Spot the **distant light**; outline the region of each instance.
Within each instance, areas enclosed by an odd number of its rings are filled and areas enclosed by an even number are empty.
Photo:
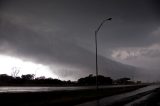
[[[0,55],[0,74],[6,74],[11,75],[12,71],[13,73],[13,68],[15,67],[19,70],[20,70],[19,74],[18,74],[19,76],[23,74],[36,74],[36,77],[42,76],[56,78],[58,77],[53,73],[52,73],[50,68],[49,67],[42,64],[37,64],[30,61],[24,61],[18,58],[4,55]]]

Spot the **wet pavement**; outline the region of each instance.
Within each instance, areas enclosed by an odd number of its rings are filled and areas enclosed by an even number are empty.
[[[91,89],[96,89],[96,87],[94,86],[80,86],[66,87],[26,87],[28,86],[24,87],[14,87],[8,86],[10,87],[2,87],[4,86],[0,87],[0,93],[9,92],[18,92],[16,93],[21,92],[43,92],[52,91],[56,91],[71,90],[76,90]],[[109,85],[107,86],[99,86],[99,88],[111,88],[122,87],[135,86],[133,85]]]
[[[131,104],[127,106],[160,106],[160,88],[157,88],[156,90],[149,95],[145,96],[144,99],[142,99],[138,101],[136,101],[132,103],[129,103]]]
[[[142,88],[139,89],[134,91],[122,94],[112,96],[100,99],[101,100],[96,100],[84,103],[77,105],[75,106],[107,106],[119,101],[123,100],[124,99],[138,94],[149,91],[153,90],[160,87],[160,85],[153,85],[149,86]],[[127,105],[129,106],[129,104]]]
[[[153,94],[151,93],[145,96],[143,96],[143,97],[129,103],[124,105],[125,106],[131,106],[141,103],[143,101],[145,101]]]

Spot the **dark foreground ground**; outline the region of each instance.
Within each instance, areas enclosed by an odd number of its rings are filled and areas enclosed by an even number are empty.
[[[148,98],[143,101],[138,102],[140,103],[133,104],[133,106],[160,106],[160,88],[158,88],[155,90],[154,91],[151,95],[150,94]]]
[[[71,91],[63,90],[65,91],[43,92],[37,92],[19,93],[0,93],[0,106],[36,106],[64,106],[64,105],[68,106],[72,106],[76,104],[77,104],[91,100],[99,99],[105,97],[118,94],[127,92],[135,90],[139,88],[147,86],[148,85],[138,85],[136,86],[121,87],[113,88],[102,88],[97,91],[95,89],[79,90]],[[159,95],[156,95],[160,97],[160,93],[159,91]]]

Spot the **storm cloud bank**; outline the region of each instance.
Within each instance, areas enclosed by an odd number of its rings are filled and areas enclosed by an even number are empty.
[[[63,0],[45,0],[47,1],[39,0],[28,1],[26,0],[0,0],[0,54],[8,55],[17,57],[27,61],[31,61],[50,66],[54,73],[62,77],[67,77],[78,78],[91,73],[95,73],[95,56],[94,35],[94,31],[102,20],[106,17],[112,17],[113,21],[106,23],[99,32],[98,41],[98,51],[99,55],[98,59],[99,63],[100,73],[107,76],[120,77],[128,76],[133,77],[145,77],[151,73],[151,69],[155,74],[152,76],[159,74],[158,70],[160,69],[159,65],[160,59],[160,25],[159,4],[158,0],[140,0],[142,1],[134,0],[125,0],[121,1],[113,0],[88,0],[84,1],[76,0],[71,0],[67,1]],[[134,68],[136,67],[142,67],[140,68]],[[128,64],[130,65],[123,65]]]

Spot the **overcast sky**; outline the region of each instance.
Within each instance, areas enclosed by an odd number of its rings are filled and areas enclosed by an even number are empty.
[[[94,33],[101,21],[107,17],[111,17],[114,19],[111,21],[107,21],[100,30],[98,34],[98,46],[99,60],[105,60],[112,62],[116,61],[121,63],[143,68],[149,70],[160,70],[160,1],[158,0],[0,0],[0,55],[6,55],[16,57],[24,60],[45,65],[50,67],[53,73],[61,77],[66,78],[77,78],[91,73],[95,74],[95,56]]]

